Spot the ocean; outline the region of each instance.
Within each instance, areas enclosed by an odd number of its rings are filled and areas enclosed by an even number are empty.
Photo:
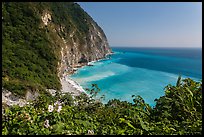
[[[134,102],[133,101],[132,95],[139,95],[151,106],[155,106],[155,99],[160,97],[164,95],[164,88],[169,84],[175,85],[179,75],[183,78],[189,77],[199,82],[202,78],[202,48],[137,48],[117,47],[112,48],[114,53],[109,59],[100,60],[100,61],[93,63],[92,62],[93,66],[86,66],[79,69],[76,73],[71,76],[71,78],[80,84],[84,88],[91,88],[91,84],[97,84],[101,90],[97,97],[105,95],[105,99],[101,102],[106,103],[110,100],[115,98],[124,101]]]

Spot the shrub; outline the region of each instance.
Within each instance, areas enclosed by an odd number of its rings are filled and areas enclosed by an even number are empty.
[[[176,86],[168,85],[165,89],[165,95],[156,100],[156,105],[152,108],[139,96],[133,96],[134,103],[130,103],[126,101],[122,101],[115,99],[110,101],[105,105],[95,100],[92,95],[96,95],[98,87],[94,84],[92,89],[90,89],[91,93],[89,98],[84,94],[78,97],[72,98],[72,96],[68,93],[64,95],[59,94],[54,97],[48,94],[43,94],[35,101],[24,107],[14,106],[9,108],[5,107],[5,112],[2,116],[2,135],[11,135],[15,134],[22,135],[33,135],[72,134],[82,135],[89,134],[101,134],[105,135],[109,134],[120,135],[191,135],[200,135],[202,132],[202,82],[196,82],[189,78],[182,80],[179,78]],[[58,107],[61,106],[61,109]]]

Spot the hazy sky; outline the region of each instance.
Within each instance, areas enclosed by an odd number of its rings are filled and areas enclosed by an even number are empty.
[[[78,2],[83,9],[93,18],[104,31],[107,37],[109,43],[112,47],[116,46],[151,47],[202,47],[202,2],[138,2]]]

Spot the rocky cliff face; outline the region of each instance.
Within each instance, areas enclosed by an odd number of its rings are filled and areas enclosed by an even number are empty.
[[[60,79],[65,71],[71,72],[73,68],[85,65],[89,62],[104,58],[111,52],[107,39],[103,31],[91,17],[76,3],[70,2],[46,3],[39,2],[31,3],[33,2],[25,3],[8,3],[2,3],[2,13],[3,41],[2,45],[3,49],[2,55],[3,59],[2,67],[3,66],[2,74],[3,88],[19,95],[25,95],[29,91],[35,92],[44,89],[53,89],[60,90],[61,88]]]
[[[105,58],[107,55],[111,53],[111,48],[110,48],[106,37],[103,31],[91,17],[83,11],[80,12],[85,15],[83,19],[84,20],[80,20],[88,29],[85,31],[81,31],[79,27],[72,24],[64,24],[62,23],[58,24],[54,23],[52,19],[55,13],[52,12],[48,10],[44,10],[42,16],[41,14],[42,23],[43,21],[42,27],[47,27],[49,32],[48,35],[52,40],[53,44],[57,44],[59,49],[60,49],[58,57],[60,60],[58,63],[58,68],[59,76],[61,77],[63,72],[66,71],[71,71],[72,69],[73,68],[81,66],[86,64],[91,61],[95,61],[99,59]],[[78,4],[73,4],[75,5],[82,10],[79,6]],[[67,28],[71,28],[68,32]],[[69,20],[67,21],[71,22],[73,21]]]

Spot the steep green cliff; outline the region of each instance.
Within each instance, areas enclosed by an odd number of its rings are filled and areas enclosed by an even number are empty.
[[[77,3],[67,2],[48,3],[32,2],[23,3],[6,2],[2,4],[2,76],[3,88],[7,89],[19,95],[25,95],[27,90],[36,91],[46,89],[55,89],[59,90],[61,88],[60,79],[62,72],[66,69],[71,69],[79,65],[85,65],[81,63],[85,63],[103,58],[111,52],[105,35],[101,28],[97,24]]]

